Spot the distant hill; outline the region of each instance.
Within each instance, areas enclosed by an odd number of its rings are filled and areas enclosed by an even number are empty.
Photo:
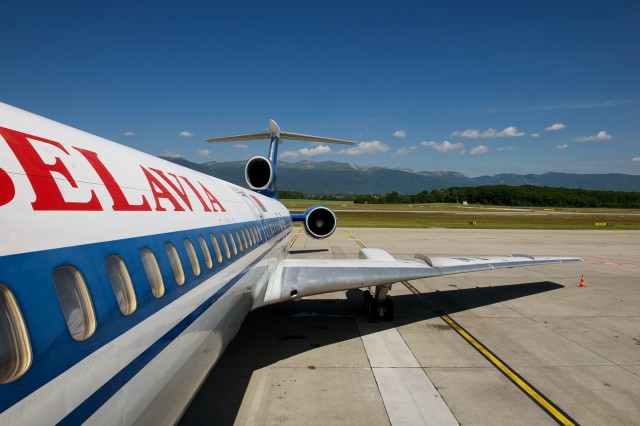
[[[509,185],[514,186],[527,185],[618,191],[640,191],[640,175],[614,174],[590,174],[550,173],[521,175],[515,174],[502,174],[470,178],[458,172],[444,171],[419,171],[379,167],[364,167],[352,164],[332,161],[316,162],[306,160],[293,163],[280,161],[278,169],[278,188],[302,192],[306,194],[383,194],[393,191],[405,194],[415,194],[424,190],[430,191],[439,188],[496,185]],[[244,179],[245,161],[196,163],[180,158],[163,158],[169,161],[246,187]]]

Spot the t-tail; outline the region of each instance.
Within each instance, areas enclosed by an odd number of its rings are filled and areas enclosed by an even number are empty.
[[[271,139],[268,157],[260,156],[256,156],[248,160],[245,169],[245,179],[248,185],[251,189],[271,198],[278,199],[277,186],[277,176],[278,146],[286,139],[306,141],[321,143],[330,143],[352,145],[356,142],[350,141],[281,131],[275,120],[269,120],[269,132],[262,132],[232,136],[206,139],[207,142],[230,142],[256,140]]]

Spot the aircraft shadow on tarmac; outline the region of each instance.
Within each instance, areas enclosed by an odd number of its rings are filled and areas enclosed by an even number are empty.
[[[236,336],[220,359],[180,423],[183,426],[210,421],[219,425],[234,424],[252,375],[255,371],[314,349],[353,339],[358,339],[361,335],[356,323],[358,317],[364,319],[362,308],[363,291],[359,290],[349,290],[346,299],[307,299],[273,305],[255,310],[247,318]],[[450,314],[559,289],[565,287],[550,281],[438,291],[428,293],[393,296],[396,316],[392,324],[397,327],[437,317],[443,312]]]
[[[331,250],[327,249],[304,249],[300,250],[289,250],[289,254],[293,255],[298,254],[316,253],[323,252],[328,252]]]

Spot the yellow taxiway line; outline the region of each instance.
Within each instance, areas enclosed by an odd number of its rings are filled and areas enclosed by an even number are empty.
[[[293,246],[297,239],[301,234],[302,232],[301,230],[297,230],[296,232],[295,230],[294,236],[292,240],[289,245],[289,250]]]
[[[571,417],[564,412],[510,367],[452,318],[433,303],[421,299],[428,307],[436,312],[440,317],[444,321],[452,328],[486,359],[514,384],[557,422],[563,425],[573,425],[577,424]],[[423,294],[406,280],[401,283],[414,294],[418,295]],[[351,231],[345,230],[345,234],[363,248],[366,246],[356,238]]]

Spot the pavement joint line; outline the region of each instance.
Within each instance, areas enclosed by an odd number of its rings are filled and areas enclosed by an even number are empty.
[[[601,358],[608,362],[609,362],[616,366],[623,367],[614,361],[609,359],[603,355],[585,346],[577,341],[572,339],[569,337],[564,335],[556,330],[550,328],[549,324],[545,324],[538,321],[534,318],[529,318],[531,317],[523,316],[526,318],[554,333],[563,338],[581,347],[587,351],[592,353],[592,354]],[[600,318],[598,317],[590,317],[593,318]],[[618,318],[617,316],[613,318]]]
[[[369,369],[372,373],[372,375],[381,398],[382,398],[382,395],[378,381],[376,377],[373,373],[373,368],[371,365],[371,361],[369,358],[369,354],[365,351],[369,365]],[[289,245],[290,250],[294,244],[299,236],[303,232],[300,230],[295,233],[294,237]],[[383,403],[383,407],[386,415],[389,422],[391,422],[387,408]],[[344,232],[349,238],[354,239],[353,235],[349,235],[346,230]],[[364,247],[360,242],[359,244]],[[361,337],[360,336],[362,342],[362,335]],[[364,341],[363,344],[364,346]]]
[[[545,396],[485,346],[441,309],[434,303],[423,298],[419,298],[428,308],[433,310],[446,323],[464,339],[519,389],[523,392],[554,420],[559,424],[566,425],[577,425],[578,423]],[[414,294],[420,296],[422,293],[406,280],[401,283]],[[351,239],[364,248],[366,247],[355,237],[351,231],[344,231]]]

